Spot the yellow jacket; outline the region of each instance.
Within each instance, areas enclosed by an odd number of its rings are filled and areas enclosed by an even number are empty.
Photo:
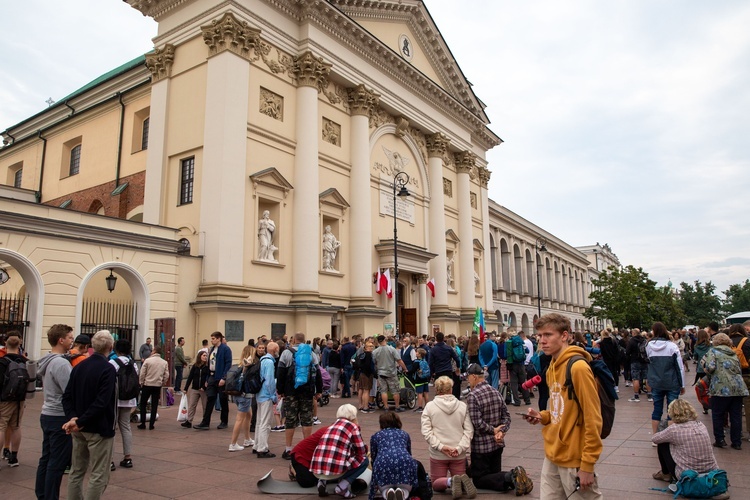
[[[592,473],[603,448],[601,437],[602,421],[597,385],[591,369],[586,362],[577,362],[573,364],[571,374],[573,385],[581,407],[573,399],[569,399],[567,391],[564,387],[568,360],[573,356],[579,355],[590,361],[591,357],[582,347],[568,346],[557,358],[552,360],[546,374],[546,380],[549,387],[550,395],[547,410],[541,412],[541,422],[544,426],[542,431],[545,444],[545,455],[553,463],[561,467],[577,468]]]

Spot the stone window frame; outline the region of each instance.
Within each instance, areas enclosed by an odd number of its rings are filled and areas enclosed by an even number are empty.
[[[131,155],[148,149],[148,143],[150,127],[150,106],[136,111],[133,116],[132,142],[131,151]]]
[[[195,157],[194,155],[180,160],[180,172],[179,199],[178,206],[190,204],[193,202],[193,193],[195,177]],[[186,167],[190,169],[186,172]]]
[[[82,150],[82,137],[78,137],[65,143],[65,147],[67,154],[66,156],[68,161],[67,175],[62,176],[64,177],[68,177],[80,174],[80,169]]]

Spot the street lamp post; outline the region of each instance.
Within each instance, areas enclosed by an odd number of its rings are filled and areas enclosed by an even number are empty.
[[[537,261],[537,287],[538,309],[538,318],[541,318],[541,291],[540,270],[539,270],[541,263],[540,264],[541,253],[547,252],[546,243],[546,239],[540,236],[536,240],[535,245]]]
[[[397,196],[403,198],[410,196],[409,190],[405,187],[410,179],[409,175],[403,171],[399,171],[394,176],[392,187],[393,193],[393,233],[394,255],[394,272],[395,286],[393,287],[394,297],[395,327],[394,332],[397,337],[399,336],[399,321],[398,298],[398,278],[399,274],[398,261],[398,252],[397,243],[398,239],[397,232],[397,225],[396,200]]]
[[[638,295],[636,297],[638,304],[639,324],[639,329],[643,329],[642,323],[641,308],[641,297],[642,296]]]

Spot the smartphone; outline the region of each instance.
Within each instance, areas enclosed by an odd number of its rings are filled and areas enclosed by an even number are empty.
[[[520,412],[515,412],[516,415],[519,415],[525,417],[531,416],[529,414]]]

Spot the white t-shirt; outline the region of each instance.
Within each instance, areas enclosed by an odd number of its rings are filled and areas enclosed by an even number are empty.
[[[131,408],[137,406],[137,400],[138,399],[134,398],[129,400],[118,400],[118,407],[127,407]],[[130,358],[127,356],[118,356],[119,360],[125,365],[131,362]],[[116,372],[119,371],[119,366],[115,360],[113,359],[108,361],[115,367]],[[139,373],[138,366],[137,364],[134,364],[136,375]]]

